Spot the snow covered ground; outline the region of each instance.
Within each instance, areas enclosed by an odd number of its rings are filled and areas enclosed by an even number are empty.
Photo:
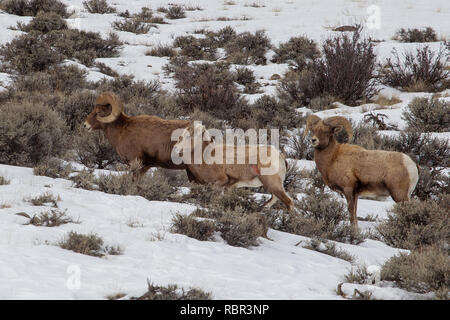
[[[10,184],[0,186],[0,231],[0,299],[102,299],[109,295],[123,292],[133,297],[145,293],[147,279],[159,285],[175,283],[182,287],[199,287],[212,293],[215,299],[341,299],[336,293],[337,286],[353,267],[349,262],[301,247],[300,241],[306,242],[308,238],[269,229],[268,237],[273,240],[261,239],[261,246],[246,249],[227,245],[218,235],[215,241],[199,241],[180,234],[173,234],[168,231],[174,213],[188,214],[194,210],[194,206],[178,203],[149,201],[137,196],[120,196],[73,188],[71,181],[38,176],[33,176],[32,169],[4,165],[0,165],[0,175],[10,180]],[[82,234],[96,233],[109,245],[120,246],[124,251],[122,255],[101,258],[88,256],[62,249],[56,245],[71,230]],[[15,213],[25,212],[31,216],[50,209],[45,206],[34,206],[25,200],[48,192],[59,198],[58,205],[61,211],[67,210],[67,215],[81,222],[52,228],[24,225],[30,220]],[[367,240],[359,245],[336,243],[340,247],[356,257],[355,264],[362,264],[379,266],[399,251],[378,241]],[[364,216],[365,212],[383,217],[386,209],[393,203],[361,200],[360,216]],[[414,296],[402,290],[388,287],[376,292],[375,297],[410,298]],[[72,285],[73,279],[79,275],[80,287]]]
[[[268,235],[272,240],[261,239],[261,246],[247,249],[228,246],[218,235],[215,242],[203,242],[168,231],[173,214],[188,214],[194,210],[193,206],[181,203],[149,201],[137,196],[121,196],[73,188],[71,181],[32,175],[32,169],[0,165],[0,175],[10,180],[9,185],[0,185],[0,299],[102,299],[111,294],[126,292],[127,297],[140,295],[145,292],[147,279],[159,285],[174,283],[184,288],[195,287],[212,292],[214,299],[343,299],[336,292],[338,284],[344,281],[344,275],[358,264],[364,264],[375,269],[400,250],[378,241],[368,240],[358,245],[336,243],[340,247],[356,257],[354,264],[300,246],[299,241],[307,242],[307,238],[270,229]],[[168,58],[146,56],[144,51],[159,44],[170,44],[178,35],[185,35],[202,28],[217,30],[229,25],[239,32],[264,29],[275,46],[293,36],[305,35],[319,42],[331,33],[330,28],[367,20],[370,15],[367,10],[374,4],[379,9],[380,27],[367,31],[374,39],[386,40],[377,44],[376,50],[379,60],[388,57],[392,49],[411,50],[419,44],[402,44],[390,39],[398,29],[430,26],[436,30],[440,38],[450,37],[450,3],[445,0],[398,1],[330,0],[285,0],[281,1],[257,0],[234,0],[234,6],[223,0],[155,1],[114,0],[108,2],[121,11],[139,12],[143,5],[153,9],[173,3],[200,7],[204,10],[188,11],[185,19],[172,20],[142,35],[125,32],[116,32],[126,44],[117,58],[97,59],[121,74],[133,74],[137,80],[160,80],[168,90],[173,89],[173,80],[164,75],[162,68]],[[368,112],[383,113],[389,117],[386,123],[397,124],[400,130],[405,126],[400,113],[415,96],[430,96],[426,93],[404,93],[391,88],[383,88],[379,93],[387,97],[397,96],[402,102],[387,107],[371,104],[353,108],[342,105],[338,108],[316,113],[320,116],[341,114],[359,122]],[[64,225],[52,228],[24,225],[27,219],[15,213],[24,212],[32,216],[50,208],[31,206],[26,199],[48,192],[60,197],[59,208],[82,223]],[[123,255],[98,258],[75,253],[58,247],[56,243],[72,230],[82,233],[97,233],[109,245],[119,245],[124,251]],[[106,35],[112,30],[111,22],[120,19],[116,14],[97,15],[86,12],[80,0],[62,2],[81,9],[70,21],[72,26]],[[411,299],[422,297],[382,283],[377,286],[344,284],[341,290],[350,297],[355,289],[373,291],[372,299]],[[386,201],[360,200],[358,207],[358,217],[375,216],[382,220],[394,202],[390,198]],[[262,88],[269,94],[275,94],[275,81],[269,80],[273,73],[283,74],[288,68],[286,64],[269,64],[265,66],[250,66],[261,83],[273,84]],[[19,22],[28,22],[32,17],[19,17],[0,12],[0,44],[6,43],[22,32],[7,29]],[[0,91],[11,80],[8,74],[0,73]],[[97,80],[105,76],[91,68],[88,79]],[[371,228],[372,222],[359,222],[363,228]],[[450,92],[443,92],[443,98],[450,101]],[[302,161],[301,165],[311,167],[315,163]],[[220,17],[236,19],[229,21],[216,21]],[[437,50],[441,43],[431,43],[431,47]],[[450,133],[442,133],[439,137],[449,139]],[[259,95],[249,95],[248,99],[253,100]],[[139,227],[129,227],[132,221]],[[80,285],[75,285],[79,275]]]

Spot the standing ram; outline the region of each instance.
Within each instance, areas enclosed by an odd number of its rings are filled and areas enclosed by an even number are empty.
[[[171,135],[174,130],[187,127],[191,122],[187,120],[167,120],[151,115],[127,116],[124,112],[124,107],[118,96],[111,92],[104,92],[98,96],[93,110],[87,117],[84,124],[89,130],[102,130],[105,136],[109,142],[114,148],[121,158],[125,160],[129,163],[136,160],[143,164],[134,177],[139,177],[144,174],[152,167],[159,167],[171,169],[186,169],[188,177],[190,181],[195,180],[187,168],[184,164],[178,165],[174,164],[171,159],[171,152],[175,142],[171,140]]]
[[[315,115],[310,115],[307,120],[304,137],[310,132],[312,133],[311,142],[314,149],[314,160],[326,185],[345,196],[350,214],[350,220],[353,226],[357,227],[357,201],[359,195],[384,196],[391,196],[395,202],[409,201],[418,180],[418,170],[414,161],[404,153],[378,150],[368,150],[360,146],[349,144],[342,144],[337,142],[334,135],[344,129],[348,136],[348,142],[352,137],[352,130],[351,123],[345,118],[338,116],[331,117],[324,120]]]

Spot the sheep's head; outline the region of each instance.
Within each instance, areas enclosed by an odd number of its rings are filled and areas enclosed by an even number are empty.
[[[123,105],[117,95],[111,92],[103,92],[97,99],[93,111],[89,114],[84,123],[85,127],[95,130],[103,128],[104,124],[114,122],[119,116],[123,111]]]
[[[318,116],[314,115],[310,115],[307,119],[306,128],[304,133],[304,137],[310,132],[312,133],[311,142],[312,146],[318,149],[322,149],[326,148],[332,139],[334,139],[334,135],[344,129],[348,136],[348,141],[351,141],[352,135],[352,130],[351,123],[346,119],[340,116],[336,116],[332,117],[322,120]]]
[[[211,137],[205,127],[200,122],[194,121],[186,128],[183,131],[179,137],[173,148],[173,151],[178,154],[179,154],[185,150],[194,150],[194,148],[199,142],[203,143],[204,141],[209,142],[213,141]]]

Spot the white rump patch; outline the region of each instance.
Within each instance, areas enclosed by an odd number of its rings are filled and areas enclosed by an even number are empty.
[[[408,172],[408,176],[410,181],[408,192],[408,196],[410,197],[415,188],[418,181],[418,171],[417,167],[415,163],[410,157],[405,154],[403,154],[403,162]]]

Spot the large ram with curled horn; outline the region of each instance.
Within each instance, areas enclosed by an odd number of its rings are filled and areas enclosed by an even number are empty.
[[[191,121],[185,120],[167,120],[151,115],[128,116],[124,112],[124,107],[118,96],[111,92],[104,92],[98,96],[93,110],[87,117],[84,123],[85,127],[91,130],[102,130],[106,138],[115,149],[121,158],[130,163],[137,160],[143,165],[135,174],[135,179],[144,174],[150,167],[161,167],[171,169],[186,169],[189,180],[195,180],[185,164],[177,165],[172,162],[171,155],[172,148],[176,141],[171,141],[172,132],[177,129],[185,128],[190,125]]]
[[[357,227],[357,201],[359,195],[382,196],[391,196],[395,202],[408,201],[418,181],[418,169],[414,161],[404,153],[378,150],[367,150],[360,146],[345,143],[341,144],[335,138],[335,134],[345,129],[350,142],[352,137],[352,126],[348,120],[340,116],[331,117],[323,120],[315,115],[310,115],[307,120],[304,136],[311,132],[311,143],[314,148],[314,160],[326,185],[345,196],[350,214],[350,220],[353,226]]]

